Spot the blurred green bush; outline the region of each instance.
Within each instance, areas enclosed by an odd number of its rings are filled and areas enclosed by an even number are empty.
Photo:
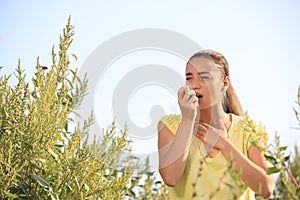
[[[18,82],[14,87],[9,84],[11,76],[2,75],[0,79],[0,94],[1,98],[0,115],[0,199],[73,199],[162,199],[166,199],[166,188],[160,181],[155,182],[155,173],[149,171],[149,164],[140,165],[137,158],[129,156],[121,156],[122,152],[130,152],[126,135],[126,131],[117,129],[114,122],[103,133],[104,137],[100,140],[94,139],[94,144],[88,144],[89,128],[94,121],[93,115],[82,124],[73,125],[74,108],[79,106],[87,91],[87,79],[80,80],[77,75],[77,71],[70,69],[71,60],[77,59],[75,55],[68,52],[70,46],[73,40],[74,31],[69,18],[68,22],[60,38],[59,50],[56,54],[54,47],[52,49],[52,63],[50,67],[42,66],[37,58],[36,71],[31,82],[26,82],[26,77],[21,68],[20,60],[14,75]],[[71,124],[76,128],[70,128]]]

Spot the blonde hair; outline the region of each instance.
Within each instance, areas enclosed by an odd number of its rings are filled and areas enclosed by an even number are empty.
[[[234,89],[232,85],[233,84],[230,84],[224,95],[223,102],[223,108],[226,113],[232,113],[239,116],[243,116],[244,115],[242,107]],[[196,53],[190,58],[188,62],[190,62],[191,59],[199,57],[204,57],[212,59],[219,67],[218,68],[221,72],[223,77],[229,76],[229,68],[228,63],[224,56],[220,53],[213,50],[203,50]]]

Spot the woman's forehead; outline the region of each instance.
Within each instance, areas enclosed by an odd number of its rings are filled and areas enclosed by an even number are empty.
[[[219,71],[216,64],[212,59],[204,57],[196,57],[198,58],[194,58],[189,61],[187,67],[186,66],[186,71],[196,71],[200,72],[205,71],[213,72],[215,71]]]

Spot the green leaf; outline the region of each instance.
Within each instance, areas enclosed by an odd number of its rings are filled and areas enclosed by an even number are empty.
[[[274,164],[277,164],[278,163],[276,158],[275,158],[271,156],[265,155],[265,158],[269,161]]]
[[[36,175],[31,173],[32,174],[30,174],[32,178],[38,182],[41,186],[48,188],[50,187],[50,183],[45,180],[39,176]]]
[[[298,104],[300,107],[300,85],[298,88]]]
[[[80,190],[80,186],[78,181],[77,178],[78,177],[74,177],[76,185],[78,190]]]
[[[234,186],[226,182],[224,182],[225,185],[232,189],[234,188]]]
[[[129,189],[130,194],[133,196],[135,196],[135,192],[131,189]]]
[[[74,89],[73,85],[72,80],[71,82],[68,78],[67,80],[70,85],[72,89],[73,87]]]
[[[32,97],[37,98],[37,93],[38,92],[34,91],[31,93]],[[35,86],[37,85],[37,82],[35,81],[33,81]]]
[[[68,132],[68,122],[67,122],[64,127],[65,131]]]
[[[58,156],[59,157],[53,150],[49,148],[48,150],[48,154],[49,152],[55,160],[58,160]]]
[[[31,150],[33,149],[33,146],[29,143],[23,140],[22,139],[22,143],[25,145]]]
[[[9,198],[15,199],[18,198],[18,195],[10,193],[8,193],[7,196]]]
[[[68,101],[72,103],[73,101],[72,97],[68,94],[67,93],[66,97],[68,100]]]
[[[59,200],[59,199],[58,195],[51,191],[50,192],[51,200]]]
[[[155,185],[158,184],[162,184],[162,181],[157,181],[156,180]]]
[[[285,162],[289,160],[290,156],[289,154],[288,156],[287,156],[284,158]]]
[[[278,149],[281,151],[283,151],[287,149],[287,146],[283,146]]]
[[[74,78],[78,80],[80,83],[80,80],[77,74],[77,70],[75,71],[70,69],[71,72]]]
[[[73,59],[76,61],[78,60],[77,56],[75,54],[71,54]]]
[[[63,148],[65,146],[62,144],[55,144],[54,146],[58,148]]]
[[[271,167],[267,169],[267,174],[271,174],[276,173],[280,171],[281,170],[276,167]]]
[[[293,110],[295,114],[297,120],[300,121],[300,114],[294,107]],[[299,105],[300,105],[300,104],[299,103]]]

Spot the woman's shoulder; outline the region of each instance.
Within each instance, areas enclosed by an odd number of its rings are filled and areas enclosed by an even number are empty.
[[[264,126],[260,123],[255,122],[253,118],[251,118],[248,114],[242,115],[244,116],[239,116],[232,114],[234,121],[235,119],[235,124],[240,128],[247,132],[257,132],[259,128],[260,129],[264,128]]]
[[[181,119],[181,115],[179,114],[167,114],[165,115],[158,121],[161,122],[174,134],[175,134],[178,127],[180,123]]]
[[[266,131],[265,132],[265,127],[262,123],[258,123],[252,118],[247,114],[243,115],[245,116],[239,116],[233,115],[235,122],[235,129],[237,133],[242,133],[245,138],[250,142],[249,145],[255,143],[259,140],[260,140],[264,143],[264,147],[266,144],[268,139],[268,135]]]
[[[163,116],[161,116],[163,117],[159,120],[162,121],[163,123],[169,121],[177,122],[175,121],[180,121],[181,119],[181,115],[179,114],[167,114]]]

